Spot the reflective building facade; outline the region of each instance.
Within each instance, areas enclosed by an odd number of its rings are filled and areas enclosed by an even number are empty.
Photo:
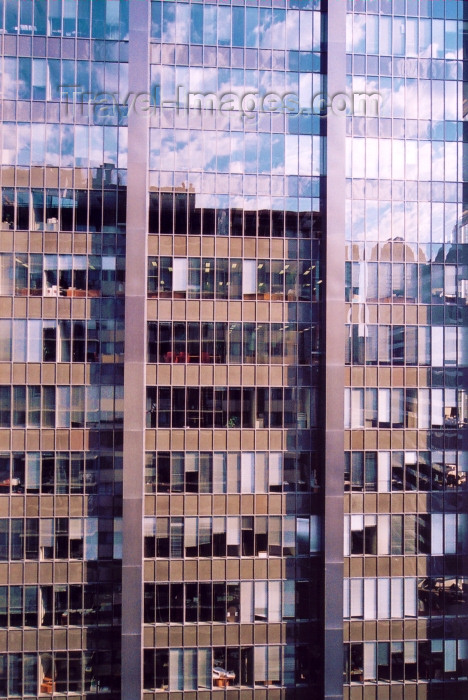
[[[195,700],[221,696],[233,699],[449,700],[463,697],[468,685],[467,458],[467,258],[463,159],[464,1],[239,0],[211,2],[122,0],[6,0],[0,3],[2,79],[0,287],[0,696]]]
[[[345,520],[345,682],[352,697],[363,697],[352,687],[357,683],[399,686],[404,697],[455,698],[467,693],[467,567],[466,437],[467,421],[467,304],[464,164],[463,84],[466,41],[461,24],[467,3],[409,2],[354,3],[348,16],[347,71],[350,85],[381,93],[380,119],[349,119],[348,124],[346,247],[346,284],[347,330],[345,410],[346,415]]]

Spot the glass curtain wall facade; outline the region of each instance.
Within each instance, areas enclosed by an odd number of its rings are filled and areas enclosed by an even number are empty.
[[[322,19],[318,2],[229,4],[151,2],[149,91],[162,106],[149,121],[148,204],[146,422],[144,552],[144,691],[207,691],[213,688],[251,688],[275,698],[283,687],[304,698],[321,687],[321,568],[322,458],[319,406],[321,335],[323,207],[322,190],[324,135],[319,117],[280,113],[268,108],[254,116],[247,112],[256,95],[285,95],[306,105],[323,84]],[[244,112],[226,106],[226,100],[239,101]]]
[[[1,2],[3,64],[1,450],[2,527],[1,610],[5,631],[0,667],[1,694],[8,697],[59,694],[137,697],[179,691],[211,692],[212,688],[254,688],[275,698],[285,688],[304,698],[323,684],[322,609],[323,418],[320,414],[322,339],[325,126],[317,116],[297,114],[296,103],[310,107],[312,94],[323,90],[323,19],[319,2],[237,5],[179,2],[69,2]],[[151,96],[151,115],[131,98],[135,89]],[[260,114],[251,114],[258,92],[264,104]],[[189,92],[196,93],[193,104],[183,102]]]
[[[0,0],[2,94],[0,287],[0,697],[47,696],[207,700],[226,691],[233,699],[459,700],[468,689],[467,594],[467,282],[463,102],[465,1],[361,0],[238,0],[230,2],[111,0]],[[355,103],[355,115],[317,109],[337,94],[381,94],[379,112]]]
[[[0,510],[0,697],[72,696],[120,698],[120,662],[124,325],[127,177],[126,120],[98,113],[84,104],[71,109],[75,89],[83,92],[127,90],[128,54],[128,2],[0,2],[2,61],[2,97],[0,339],[1,347]]]
[[[347,69],[350,90],[381,93],[380,118],[348,118],[346,249],[347,358],[345,401],[346,422],[345,523],[345,685],[347,698],[376,697],[365,686],[377,684],[378,698],[384,685],[398,686],[404,698],[456,698],[467,693],[467,499],[467,313],[465,207],[463,161],[463,97],[466,3],[460,2],[348,2]]]

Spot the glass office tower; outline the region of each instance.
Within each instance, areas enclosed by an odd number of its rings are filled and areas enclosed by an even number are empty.
[[[349,698],[376,697],[366,686],[377,684],[377,697],[390,684],[392,698],[459,698],[467,694],[468,654],[466,621],[467,607],[467,366],[468,336],[467,332],[466,201],[463,143],[463,80],[466,76],[466,36],[463,31],[467,2],[348,2],[347,69],[350,90],[379,92],[382,98],[379,119],[348,119],[346,254],[347,357],[345,401],[346,453],[345,488],[345,682]]]
[[[1,308],[0,567],[0,612],[1,618],[0,697],[62,696],[93,697],[98,693],[120,698],[120,665],[123,413],[126,204],[126,123],[115,118],[96,118],[87,107],[73,111],[67,104],[79,84],[83,91],[126,89],[128,66],[128,2],[92,3],[90,2],[1,2],[0,13],[2,32],[2,119]]]
[[[447,700],[464,697],[468,678],[466,441],[467,277],[463,158],[464,1],[284,0],[169,1],[116,0],[4,0],[0,2],[2,64],[2,120],[0,276],[0,696],[166,700],[252,699]],[[362,95],[381,94],[378,112]]]

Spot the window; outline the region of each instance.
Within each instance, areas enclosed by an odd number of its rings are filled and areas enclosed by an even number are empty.
[[[244,259],[242,263],[242,293],[244,297],[251,297],[256,294],[257,289],[256,274],[256,269],[257,265],[255,260],[248,260]]]
[[[187,291],[188,281],[187,274],[188,266],[188,262],[186,258],[174,258],[172,262],[173,266],[173,290],[176,296],[184,296]]]
[[[305,429],[316,424],[316,416],[311,411],[311,389],[302,388],[295,394],[293,390],[278,388],[267,389],[261,387],[256,389],[229,387],[229,389],[218,387],[212,388],[198,387],[160,387],[147,387],[147,427],[212,427],[226,427],[230,428],[253,427],[254,415],[257,427],[298,427]]]

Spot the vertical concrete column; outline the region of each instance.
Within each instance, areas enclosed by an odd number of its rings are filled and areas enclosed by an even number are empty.
[[[142,625],[143,591],[143,529],[144,497],[146,320],[146,277],[147,255],[149,113],[139,112],[133,107],[128,112],[128,177],[127,200],[125,323],[124,409],[123,472],[122,651],[122,700],[135,700],[142,697],[143,655]],[[140,0],[129,0],[129,91],[135,94],[149,91],[149,15],[151,3]]]
[[[344,498],[344,418],[343,414],[344,398],[344,322],[345,198],[345,117],[342,113],[337,115],[330,112],[327,117],[326,132],[326,234],[325,267],[325,394],[325,413],[324,548],[324,699],[337,700],[343,698],[343,520]],[[327,64],[327,91],[330,100],[335,94],[346,92],[346,2],[339,0],[328,0],[326,20]]]

